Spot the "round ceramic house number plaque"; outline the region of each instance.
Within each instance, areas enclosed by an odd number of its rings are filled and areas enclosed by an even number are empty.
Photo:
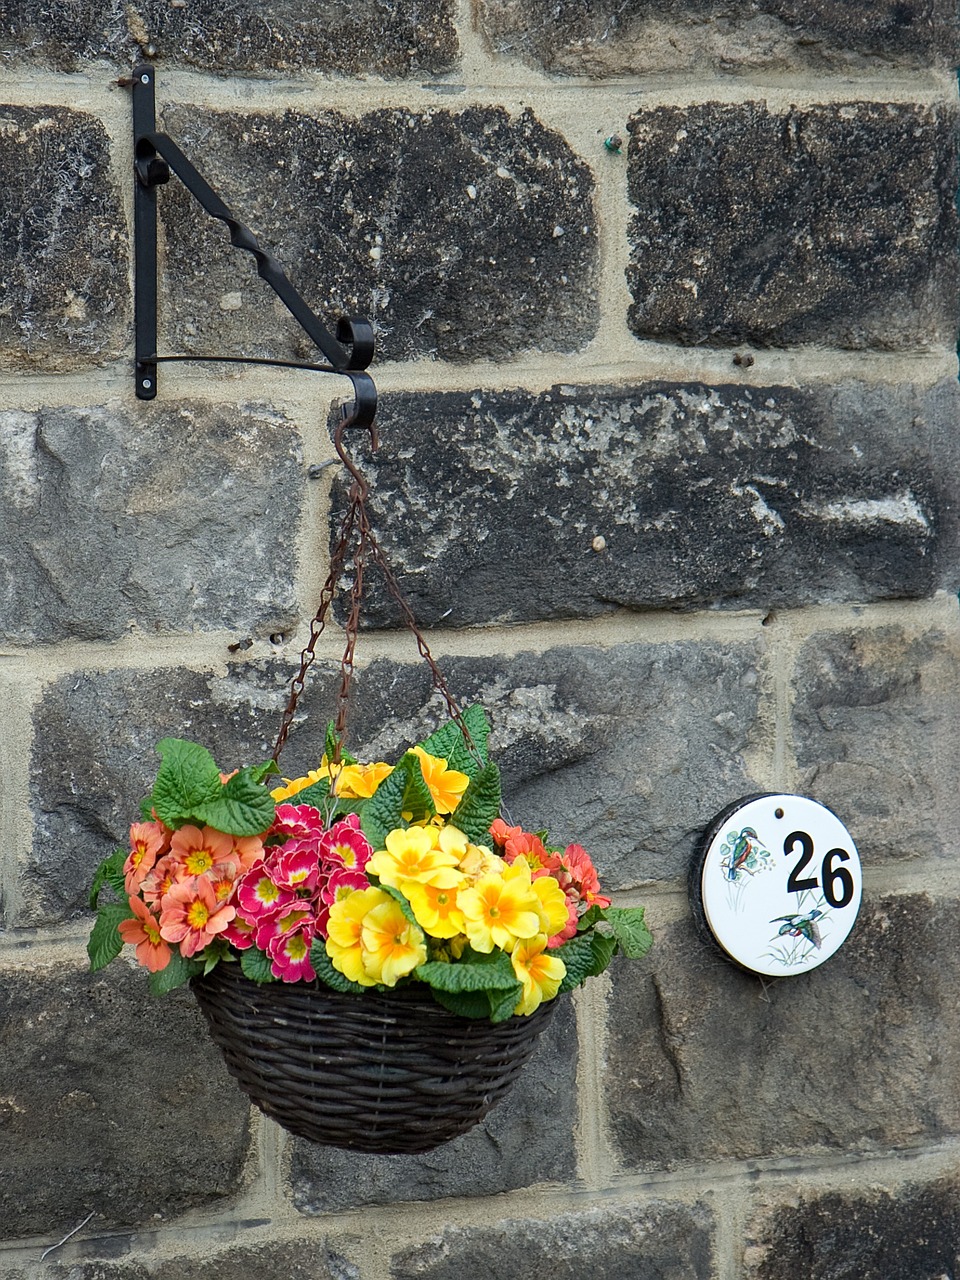
[[[726,810],[713,822],[705,835],[692,883],[694,909],[717,944],[736,964],[761,975],[780,977],[807,972],[834,955],[851,932],[859,910],[862,888],[861,866],[854,842],[841,821],[827,807],[802,796],[773,794],[745,798]]]

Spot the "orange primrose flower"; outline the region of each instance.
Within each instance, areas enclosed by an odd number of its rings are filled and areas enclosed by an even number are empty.
[[[163,900],[163,908],[160,918],[160,935],[166,941],[179,943],[180,954],[188,958],[205,947],[235,918],[236,910],[232,905],[218,904],[212,884],[202,876],[173,885]]]
[[[130,896],[129,904],[134,913],[135,918],[122,921],[118,926],[118,931],[124,942],[135,946],[136,961],[151,972],[157,972],[165,968],[171,960],[172,952],[168,944],[161,936],[159,923],[139,897]]]

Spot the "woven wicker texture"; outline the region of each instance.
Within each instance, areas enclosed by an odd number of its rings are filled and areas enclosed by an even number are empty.
[[[245,978],[237,964],[221,964],[191,985],[229,1069],[245,1093],[265,1113],[289,1131],[319,1144],[377,1153],[420,1153],[458,1136],[476,1125],[511,1087],[552,1016],[554,1003],[547,1003],[529,1017],[514,1017],[498,1024],[455,1016],[412,988],[400,989],[387,995],[371,992],[362,997],[341,994],[319,983],[257,984]]]

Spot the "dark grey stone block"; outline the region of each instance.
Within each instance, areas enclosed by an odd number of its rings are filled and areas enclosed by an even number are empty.
[[[232,210],[281,261],[299,290],[330,327],[336,314],[366,315],[376,326],[381,360],[427,356],[456,361],[503,358],[525,350],[572,351],[584,346],[596,328],[595,266],[597,238],[592,175],[560,135],[544,127],[529,109],[514,117],[501,109],[477,106],[458,111],[378,110],[354,119],[338,113],[227,114],[187,106],[164,111],[164,124]],[[158,197],[168,243],[164,296],[168,348],[196,352],[212,348],[313,359],[318,353],[256,275],[253,258],[229,249],[221,224],[211,221],[182,186],[172,182]]]
[[[383,398],[380,451],[347,442],[372,485],[371,512],[383,546],[420,623],[444,626],[590,616],[620,608],[797,606],[811,603],[923,596],[956,583],[960,574],[956,495],[960,482],[956,421],[960,407],[956,381],[929,389],[844,383],[830,388],[749,387],[647,383],[626,387],[555,387],[549,392],[401,393]],[[364,617],[368,625],[395,625],[400,616],[374,569]],[[347,485],[336,480],[335,516],[346,510]]]
[[[550,4],[542,0],[479,0],[480,26],[495,52],[520,59],[554,73],[606,77],[698,69],[737,72],[762,69],[885,69],[892,64],[924,68],[932,63],[952,68],[958,60],[956,8],[947,0],[755,0],[661,0],[602,0],[586,5],[567,0]]]
[[[87,114],[60,108],[0,105],[0,254],[5,266],[0,278],[0,367],[19,369],[40,368],[48,372],[116,358],[126,345],[130,313],[125,216],[110,166],[109,141],[101,123]]]
[[[817,634],[800,649],[794,679],[793,734],[802,787],[844,816],[864,859],[915,860],[932,857],[954,860],[960,817],[960,797],[956,783],[957,730],[960,725],[960,649],[955,628],[912,631],[895,626],[880,629]]]
[[[149,1254],[119,1262],[89,1261],[47,1266],[43,1274],[51,1280],[236,1280],[240,1277],[255,1277],[259,1280],[362,1280],[358,1267],[321,1236],[285,1244],[274,1241],[213,1251],[201,1246],[189,1256],[159,1257]],[[96,1256],[96,1244],[88,1245],[82,1253]]]
[[[580,1213],[568,1213],[544,1220],[506,1218],[485,1227],[447,1227],[441,1235],[396,1254],[391,1267],[391,1280],[458,1280],[466,1275],[472,1280],[499,1280],[506,1275],[518,1274],[518,1262],[524,1275],[549,1276],[554,1280],[579,1280],[588,1275],[594,1280],[715,1280],[717,1273],[712,1258],[713,1218],[704,1204],[687,1207],[658,1201],[642,1207],[612,1205]]]
[[[67,71],[83,70],[93,60],[107,60],[124,72],[148,50],[162,75],[165,68],[194,67],[206,73],[268,75],[323,71],[344,76],[372,75],[394,77],[441,74],[456,66],[458,47],[450,0],[361,0],[346,7],[333,0],[315,0],[307,6],[292,0],[192,0],[177,6],[166,0],[141,0],[135,7],[117,0],[0,0],[0,51],[10,57]]]
[[[956,900],[917,895],[867,900],[852,934],[838,954],[812,973],[765,983],[735,968],[695,938],[689,924],[659,930],[655,947],[642,967],[615,962],[607,1063],[607,1100],[613,1138],[625,1166],[632,1168],[672,1167],[708,1161],[836,1152],[882,1152],[940,1141],[960,1130],[956,1079],[960,1064],[960,1020],[954,995],[960,973],[955,937]]]
[[[555,649],[508,658],[449,658],[441,665],[461,706],[479,700],[489,709],[495,728],[494,745],[512,818],[534,830],[546,824],[557,842],[579,841],[590,851],[609,890],[682,875],[702,827],[730,797],[758,789],[743,760],[758,734],[755,644],[687,644]],[[223,677],[180,669],[75,673],[50,685],[36,714],[32,762],[35,847],[23,860],[22,924],[45,924],[82,912],[95,863],[124,839],[159,764],[152,745],[163,736],[189,737],[208,746],[224,769],[269,758],[294,666],[280,663],[233,663]],[[447,718],[425,665],[376,661],[358,671],[348,739],[354,753],[365,759],[392,759]],[[339,676],[335,668],[317,664],[282,763],[288,777],[318,766]]]
[[[170,1219],[190,1207],[212,1204],[239,1191],[248,1144],[248,1104],[232,1082],[204,1029],[199,1010],[189,993],[179,992],[162,1000],[149,996],[144,975],[117,964],[96,975],[64,967],[0,970],[0,1234],[7,1239],[45,1233],[56,1239],[94,1210],[98,1228]]]
[[[151,633],[228,628],[259,636],[288,630],[297,618],[293,573],[297,524],[305,484],[294,425],[280,413],[262,406],[216,406],[158,401],[131,411],[117,406],[0,412],[0,631],[5,639],[22,643],[70,638],[113,640],[135,627]]]
[[[300,1212],[311,1215],[365,1205],[490,1195],[543,1182],[569,1182],[575,1173],[574,1130],[577,1120],[576,1101],[577,1033],[572,1001],[564,997],[514,1090],[473,1131],[420,1156],[377,1156],[319,1147],[297,1138],[289,1144],[288,1175],[292,1200]]]
[[[943,1280],[956,1273],[960,1232],[960,1188],[954,1180],[946,1179],[926,1185],[911,1184],[893,1191],[875,1189],[802,1196],[799,1202],[776,1204],[773,1195],[752,1225],[748,1264],[744,1274],[749,1280],[842,1280]]]
[[[777,112],[755,103],[658,108],[637,114],[630,123],[630,198],[637,210],[630,226],[631,260],[627,275],[634,302],[629,313],[630,328],[640,337],[719,345],[749,342],[762,346],[814,343],[853,349],[902,349],[955,342],[957,307],[956,121],[952,109],[902,104],[849,102]]]

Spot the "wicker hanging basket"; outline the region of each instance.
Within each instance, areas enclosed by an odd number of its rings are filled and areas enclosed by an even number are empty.
[[[510,1089],[553,1016],[555,1001],[544,1004],[530,1017],[513,1017],[498,1024],[456,1016],[413,988],[399,989],[388,994],[345,995],[319,983],[257,984],[245,978],[237,965],[221,964],[191,985],[228,1068],[246,1094],[267,1115],[290,1132],[324,1145],[377,1154],[425,1152],[473,1128]]]

